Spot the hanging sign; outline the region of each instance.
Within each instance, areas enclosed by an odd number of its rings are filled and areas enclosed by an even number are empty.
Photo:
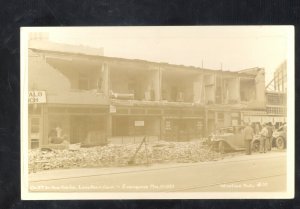
[[[28,103],[30,104],[39,103],[46,103],[46,92],[44,91],[29,91],[28,99]]]
[[[144,126],[144,121],[134,121],[134,125],[137,126]]]
[[[110,113],[116,113],[116,106],[110,105]]]

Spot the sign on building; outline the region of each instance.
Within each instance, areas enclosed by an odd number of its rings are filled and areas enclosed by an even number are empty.
[[[137,126],[144,126],[144,121],[135,121],[134,125]]]
[[[110,113],[116,113],[116,106],[110,105]]]
[[[46,92],[44,91],[29,91],[28,99],[28,103],[30,104],[39,103],[46,103]]]

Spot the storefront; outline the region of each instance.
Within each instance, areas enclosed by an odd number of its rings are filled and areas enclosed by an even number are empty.
[[[141,107],[119,106],[112,106],[112,104],[110,108],[111,120],[111,141],[121,143],[133,142],[140,139],[145,136],[147,136],[148,140],[160,140],[161,136],[160,132],[161,126],[161,109],[156,107],[155,108],[151,107]]]
[[[88,146],[105,144],[107,139],[107,127],[109,126],[108,121],[108,106],[84,105],[48,105],[47,110],[47,115],[44,116],[48,118],[47,123],[47,132],[48,134],[46,144],[51,143],[51,139],[50,135],[54,132],[59,130],[59,135],[65,140],[72,144],[76,143],[80,143],[84,146]]]
[[[33,149],[41,147],[43,145],[54,143],[61,143],[65,141],[72,144],[76,143],[80,143],[84,146],[91,146],[104,144],[107,142],[108,128],[109,127],[108,120],[109,116],[108,106],[84,105],[75,105],[37,104],[29,104],[29,115],[28,120],[29,136],[29,148]],[[54,138],[59,138],[62,140],[54,140]]]
[[[274,124],[278,123],[281,124],[286,122],[286,116],[284,115],[276,115],[266,114],[268,113],[261,111],[263,112],[244,112],[243,115],[243,122],[250,123],[261,123],[259,124],[270,123]]]
[[[206,113],[206,134],[207,136],[214,131],[219,128],[231,126],[236,126],[241,125],[242,121],[241,120],[241,114],[240,110],[234,110],[236,109],[228,110],[215,109],[213,110],[207,110]]]
[[[186,141],[194,139],[198,139],[202,137],[203,137],[204,132],[203,127],[203,120],[202,118],[194,117],[196,118],[190,117],[164,117],[163,122],[164,120],[164,134],[163,136],[165,140],[170,141]]]
[[[134,137],[145,136],[158,140],[178,141],[189,140],[199,138],[204,135],[204,114],[202,109],[196,108],[179,108],[157,107],[137,107],[115,106],[111,108],[112,122],[112,137],[115,138],[120,137],[123,139],[124,137],[130,140]]]
[[[152,136],[150,135],[159,137],[160,131],[160,117],[152,116],[113,116],[112,119],[112,136],[139,136],[143,135]]]
[[[204,112],[202,106],[197,108],[168,108],[164,109],[164,113],[162,119],[162,135],[164,140],[171,141],[186,141],[194,139],[198,139],[204,136]]]

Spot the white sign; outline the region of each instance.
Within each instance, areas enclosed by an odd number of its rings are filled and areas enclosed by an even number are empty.
[[[112,105],[110,105],[110,113],[116,113],[116,107]]]
[[[144,121],[135,121],[134,125],[135,123],[135,126],[144,126]]]
[[[30,104],[39,103],[46,103],[46,92],[44,91],[29,91],[28,99],[28,103]]]

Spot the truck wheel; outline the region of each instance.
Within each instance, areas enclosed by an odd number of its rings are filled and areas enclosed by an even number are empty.
[[[282,137],[278,137],[276,140],[276,146],[279,150],[283,150],[285,146],[284,139]]]
[[[220,141],[218,146],[220,146],[218,148],[220,149],[218,149],[221,154],[224,154],[225,152],[225,143],[222,141]]]
[[[260,146],[260,142],[257,140],[253,142],[252,147],[252,152],[259,152]]]

